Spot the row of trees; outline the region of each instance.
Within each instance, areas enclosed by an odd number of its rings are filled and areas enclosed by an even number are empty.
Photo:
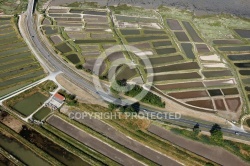
[[[222,144],[223,142],[223,131],[222,133],[220,125],[216,124],[214,124],[211,129],[210,132],[211,136],[210,138],[211,142],[215,143],[216,144]],[[196,136],[198,136],[199,132],[201,131],[199,127],[199,126],[198,122],[193,128],[194,134]]]
[[[140,104],[137,102],[131,105],[124,106],[118,105],[111,103],[109,103],[108,108],[109,106],[109,110],[112,110],[110,111],[117,109],[118,109],[122,112],[133,112],[138,113],[140,109]]]

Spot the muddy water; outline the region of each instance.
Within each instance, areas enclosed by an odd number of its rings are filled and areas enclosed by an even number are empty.
[[[55,158],[56,159],[66,165],[75,166],[88,166],[89,164],[82,160],[77,156],[76,156],[63,148],[60,146],[51,141],[45,137],[44,137],[37,132],[31,129],[29,129],[25,126],[23,126],[23,128],[20,133],[21,136],[32,143],[36,146]]]
[[[193,52],[193,47],[191,43],[182,43],[181,45],[187,57],[187,58],[191,59],[195,59],[195,54]]]
[[[183,30],[183,29],[180,24],[177,20],[169,19],[167,19],[167,23],[171,30]]]
[[[0,146],[8,152],[17,158],[24,163],[28,165],[45,166],[49,166],[50,164],[44,160],[42,159],[34,153],[29,149],[27,148],[22,144],[16,140],[12,138],[10,138],[6,136],[1,133],[0,134]]]
[[[194,29],[190,23],[185,21],[182,21],[183,24],[186,29],[193,40],[195,42],[204,42],[199,36]]]

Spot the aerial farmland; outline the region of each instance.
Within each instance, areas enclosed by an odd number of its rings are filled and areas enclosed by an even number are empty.
[[[161,9],[158,13],[148,10],[151,15],[147,15],[145,11],[142,14],[128,13],[134,9],[126,10],[113,7],[110,10],[102,9],[98,10],[94,9],[83,9],[68,7],[51,6],[46,12],[46,16],[41,21],[40,31],[54,47],[55,52],[59,53],[63,59],[79,68],[79,64],[87,72],[98,76],[103,79],[110,79],[109,72],[116,72],[116,79],[121,80],[125,79],[135,83],[143,83],[149,78],[153,79],[153,87],[169,97],[194,109],[212,112],[217,112],[224,115],[229,114],[227,118],[236,119],[240,117],[243,104],[245,99],[241,97],[241,91],[237,85],[237,81],[235,78],[235,73],[225,59],[220,56],[225,52],[244,51],[250,49],[244,43],[241,38],[246,39],[248,31],[244,30],[236,29],[234,33],[238,33],[238,39],[222,40],[215,39],[207,33],[209,39],[205,39],[202,35],[204,32],[197,27],[198,23],[190,21],[189,15],[184,19],[178,15],[174,16],[174,12],[165,14]],[[131,52],[123,51],[110,54],[105,50],[116,45],[123,45],[126,51],[126,45],[133,46],[141,50],[139,52]],[[118,59],[128,59],[137,65],[133,69],[129,68],[128,64],[117,67],[112,64]],[[99,73],[95,73],[94,69],[94,65],[97,59],[103,52],[109,57],[103,59],[103,64],[98,64],[100,69]],[[246,85],[248,81],[246,69],[238,71],[240,72]],[[151,61],[151,67],[145,66],[144,61],[145,57]],[[228,46],[235,44],[243,45],[239,47],[222,47],[224,43]],[[247,64],[243,63],[235,63],[240,68],[246,68]],[[220,47],[213,47],[218,44]],[[152,72],[147,73],[150,69]]]
[[[229,0],[223,7],[212,4],[201,11],[201,2],[161,0],[134,1],[128,0],[19,0],[0,0],[0,165],[42,165],[93,166],[109,165],[113,166],[128,165],[172,166],[187,165],[203,166],[228,165],[248,166],[250,162],[250,114],[250,19],[244,16],[238,8],[243,4],[246,9],[250,3],[243,0],[239,6]],[[232,12],[231,4],[236,8]]]
[[[7,94],[22,87],[42,78],[45,76],[45,72],[33,55],[29,49],[19,33],[17,28],[14,22],[14,18],[9,17],[0,18],[0,62],[1,60],[0,68],[1,72],[0,73],[1,78],[0,81],[0,97]]]

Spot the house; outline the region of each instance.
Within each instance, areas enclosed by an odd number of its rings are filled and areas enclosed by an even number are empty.
[[[57,92],[47,104],[46,102],[46,106],[52,109],[53,110],[55,110],[59,108],[64,104],[65,99],[66,98],[58,93]]]

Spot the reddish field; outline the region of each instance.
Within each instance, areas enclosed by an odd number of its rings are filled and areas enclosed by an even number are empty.
[[[175,71],[188,70],[195,69],[199,69],[199,64],[198,66],[197,62],[186,62],[188,63],[183,63],[170,65],[166,66],[154,67],[153,70],[154,73],[168,72]],[[145,71],[146,73],[146,68]]]
[[[181,83],[169,84],[159,85],[155,85],[158,89],[162,90],[166,90],[179,89],[195,88],[200,88],[205,86],[201,83],[203,82],[189,82],[187,83]]]
[[[195,101],[191,101],[185,102],[188,104],[199,107],[203,108],[214,109],[213,104],[211,100],[197,100]]]
[[[174,56],[158,57],[149,58],[150,61],[153,66],[156,65],[162,64],[175,62],[183,60],[183,57],[180,55],[176,55]],[[143,64],[143,62],[144,61],[140,60],[140,63]]]
[[[202,90],[200,91],[195,91],[181,92],[171,93],[167,94],[175,98],[180,99],[196,98],[203,97],[209,97],[208,93],[206,92],[208,91]]]
[[[238,111],[241,104],[241,101],[239,97],[235,97],[237,98],[227,98],[225,99],[228,106],[229,110],[233,112],[237,112]]]
[[[201,76],[196,72],[189,72],[191,73],[186,73],[172,74],[160,75],[154,76],[154,81],[164,81],[179,80],[190,79],[201,78]]]
[[[215,99],[214,102],[217,110],[221,110],[226,111],[226,106],[225,108],[224,100],[222,99]]]

